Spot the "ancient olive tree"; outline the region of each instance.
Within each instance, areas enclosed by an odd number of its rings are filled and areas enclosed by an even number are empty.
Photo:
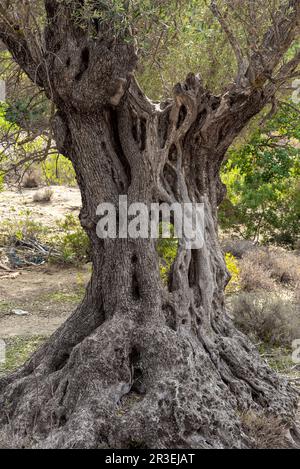
[[[159,103],[151,102],[138,84],[135,73],[139,58],[137,30],[130,22],[138,5],[156,5],[175,2],[86,1],[46,0],[33,6],[26,0],[16,2],[0,0],[0,37],[18,64],[32,81],[42,88],[57,110],[53,125],[56,143],[60,152],[72,161],[82,196],[81,222],[91,241],[93,256],[93,274],[82,303],[68,320],[20,370],[0,379],[0,429],[11,429],[21,437],[29,437],[39,447],[78,448],[185,447],[196,448],[251,447],[254,443],[243,429],[242,416],[245,412],[266,413],[285,422],[293,437],[298,437],[293,422],[297,401],[296,394],[285,381],[269,368],[246,337],[235,329],[225,310],[223,293],[228,277],[217,235],[217,208],[226,193],[219,176],[220,167],[228,148],[251,119],[273,100],[279,88],[297,73],[300,55],[295,45],[300,19],[300,2],[296,0],[270,2],[268,10],[263,14],[261,0],[210,2],[210,11],[235,55],[237,67],[236,77],[216,96],[207,88],[199,76],[190,73],[185,81],[176,85],[172,97]],[[97,207],[102,201],[117,204],[120,195],[128,195],[128,202],[197,202],[205,204],[205,244],[201,250],[188,250],[180,243],[167,288],[161,284],[155,240],[135,239],[99,239],[96,234]],[[245,13],[245,22],[236,27],[230,22],[236,8]],[[175,3],[184,8],[188,1]],[[257,16],[266,19],[260,25]]]

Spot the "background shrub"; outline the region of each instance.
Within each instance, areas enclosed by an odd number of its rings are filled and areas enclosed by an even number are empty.
[[[288,284],[294,286],[300,283],[300,257],[295,255],[293,252],[286,251],[280,248],[276,248],[275,247],[262,249],[256,253],[256,261],[270,272],[270,276],[277,282],[283,284]],[[249,254],[250,259],[252,254]]]
[[[235,145],[229,150],[227,159],[223,168],[222,178],[227,187],[228,196],[221,205],[219,211],[219,220],[223,230],[233,233],[240,237],[265,244],[273,244],[293,248],[300,239],[300,185],[299,178],[300,174],[299,153],[300,126],[299,113],[297,109],[287,102],[281,104],[272,119],[267,120],[264,126],[250,131],[246,139],[238,139]]]
[[[56,155],[54,154],[49,156],[41,165],[42,172],[42,176],[47,185],[64,185],[68,186],[75,187],[77,183],[76,182],[75,172],[73,167],[71,161],[66,158],[62,155],[58,154]]]
[[[8,246],[15,243],[16,240],[24,240],[30,238],[34,239],[43,238],[45,234],[49,231],[49,229],[32,219],[32,212],[28,209],[20,211],[11,210],[11,217],[2,221],[0,228],[0,246]]]
[[[255,246],[253,242],[249,240],[234,238],[236,237],[232,237],[230,238],[226,238],[221,241],[221,245],[223,252],[232,254],[235,258],[240,259],[248,252],[255,249]]]
[[[36,188],[40,186],[41,180],[40,172],[37,169],[33,168],[29,168],[25,173],[22,179],[22,186],[25,188]]]
[[[286,251],[280,248],[257,248],[246,253],[240,262],[240,284],[242,289],[246,291],[251,291],[260,289],[267,290],[274,290],[276,286],[282,285],[295,287],[300,284],[300,257],[291,252]]]

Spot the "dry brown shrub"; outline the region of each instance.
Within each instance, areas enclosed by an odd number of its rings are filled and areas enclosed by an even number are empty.
[[[33,197],[33,201],[39,203],[41,203],[50,202],[53,196],[53,191],[51,188],[47,187],[36,192]]]
[[[289,284],[295,286],[300,283],[300,256],[293,252],[286,251],[280,248],[272,248],[265,251],[263,261],[264,259],[265,264],[270,271],[271,275],[277,282],[285,284]]]
[[[271,273],[264,264],[260,262],[260,253],[257,249],[256,251],[246,254],[239,264],[240,270],[240,286],[242,290],[249,292],[259,290],[271,291],[275,289],[275,281],[271,277]]]

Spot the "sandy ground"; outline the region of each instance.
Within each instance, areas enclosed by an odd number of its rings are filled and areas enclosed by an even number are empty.
[[[90,266],[66,268],[50,265],[45,265],[10,273],[0,270],[0,338],[5,338],[17,336],[33,336],[38,335],[47,336],[54,332],[74,310],[84,294],[84,288],[90,277]],[[50,226],[69,213],[78,214],[81,206],[81,199],[79,190],[74,188],[52,186],[53,197],[50,203],[33,203],[33,195],[39,189],[24,189],[20,192],[9,190],[0,193],[0,220],[12,219],[25,210],[30,210],[30,218],[44,226]],[[17,309],[25,310],[28,315],[18,316],[12,312]]]

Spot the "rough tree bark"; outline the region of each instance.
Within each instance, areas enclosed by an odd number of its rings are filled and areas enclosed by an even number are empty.
[[[54,1],[45,1],[49,23],[45,31],[45,50],[42,63],[34,67],[32,54],[25,43],[20,46],[4,28],[0,36],[29,76],[43,86],[57,107],[54,129],[58,148],[74,165],[83,200],[80,219],[91,240],[93,256],[93,275],[82,303],[70,318],[20,370],[0,380],[0,427],[12,426],[14,431],[25,438],[29,435],[41,448],[155,448],[247,448],[255,444],[243,429],[242,414],[250,410],[280,417],[296,436],[293,420],[298,396],[287,383],[266,365],[248,339],[236,330],[226,313],[223,292],[229,278],[218,241],[217,230],[217,208],[225,193],[219,174],[221,163],[229,146],[244,127],[273,97],[281,77],[294,70],[299,62],[294,59],[277,72],[277,82],[271,81],[255,54],[240,80],[230,86],[222,96],[214,96],[203,85],[200,78],[190,74],[185,82],[174,87],[174,99],[158,104],[152,103],[139,88],[133,75],[137,59],[132,45],[92,39],[71,22],[69,8]],[[129,202],[201,202],[205,204],[205,245],[201,250],[188,251],[180,245],[167,288],[162,287],[159,275],[158,258],[153,240],[100,240],[96,235],[96,208],[100,202],[117,203],[120,194],[127,194]],[[292,41],[299,12],[298,3],[293,2],[293,20],[277,25],[276,34],[282,34],[282,54]],[[272,40],[272,31],[266,35],[264,48],[268,51],[267,69],[270,74],[282,56],[267,46]]]

